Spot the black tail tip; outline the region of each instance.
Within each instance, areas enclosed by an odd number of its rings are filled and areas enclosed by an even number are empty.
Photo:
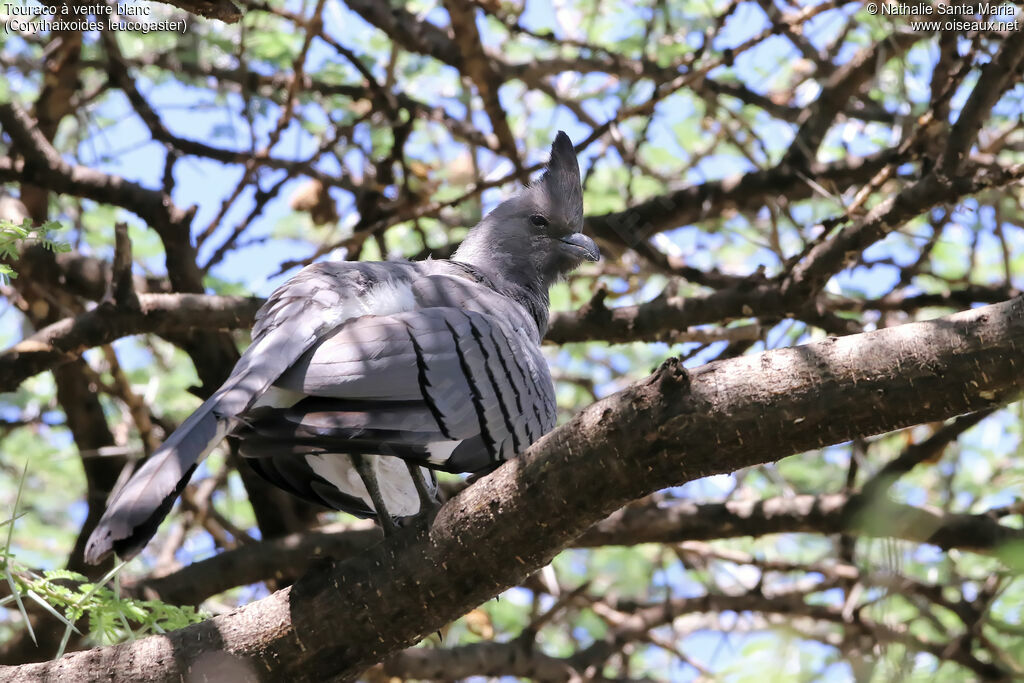
[[[86,563],[94,566],[102,563],[111,553],[113,549],[110,530],[108,529],[104,532],[97,528],[90,536],[87,542],[84,553],[84,559]]]

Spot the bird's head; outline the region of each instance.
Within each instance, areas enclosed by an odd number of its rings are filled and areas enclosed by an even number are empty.
[[[583,210],[581,177],[574,149],[568,136],[560,130],[552,145],[550,159],[541,178],[498,206],[471,231],[453,258],[476,265],[485,271],[525,285],[538,286],[545,290],[585,261],[596,261],[601,257],[598,248],[592,239],[582,234]]]

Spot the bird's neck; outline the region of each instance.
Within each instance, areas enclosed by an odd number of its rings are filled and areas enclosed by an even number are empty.
[[[516,301],[526,309],[537,324],[539,335],[543,337],[547,329],[549,300],[548,286],[530,258],[519,255],[513,255],[488,238],[485,231],[480,231],[479,226],[470,232],[451,258],[454,263],[464,266],[496,291]]]
[[[541,339],[545,336],[549,319],[549,294],[546,288],[538,292],[519,287],[502,293],[516,300],[527,309],[537,325],[538,335]]]
[[[478,225],[471,229],[451,258],[455,261],[465,263],[473,266],[493,279],[507,282],[538,293],[547,291],[548,286],[521,239],[510,238],[507,232],[498,225],[493,214],[485,217]]]

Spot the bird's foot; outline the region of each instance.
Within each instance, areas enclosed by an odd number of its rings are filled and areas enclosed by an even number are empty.
[[[434,501],[430,506],[421,507],[420,511],[414,515],[399,518],[395,521],[400,528],[422,526],[429,529],[441,506],[438,502]]]

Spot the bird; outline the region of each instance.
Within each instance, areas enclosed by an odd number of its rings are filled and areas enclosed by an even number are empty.
[[[113,552],[125,560],[137,555],[148,543],[203,459],[225,437],[236,440],[239,454],[263,478],[304,500],[378,521],[386,535],[394,532],[401,521],[430,514],[437,506],[437,471],[482,475],[520,454],[556,425],[555,388],[540,346],[548,323],[549,288],[583,263],[601,258],[596,242],[583,234],[583,196],[578,161],[570,138],[559,130],[541,177],[495,207],[468,233],[450,259],[374,262],[324,261],[307,266],[273,292],[256,315],[251,342],[222,386],[183,422],[108,501],[107,509],[87,542],[84,559],[97,565]]]

